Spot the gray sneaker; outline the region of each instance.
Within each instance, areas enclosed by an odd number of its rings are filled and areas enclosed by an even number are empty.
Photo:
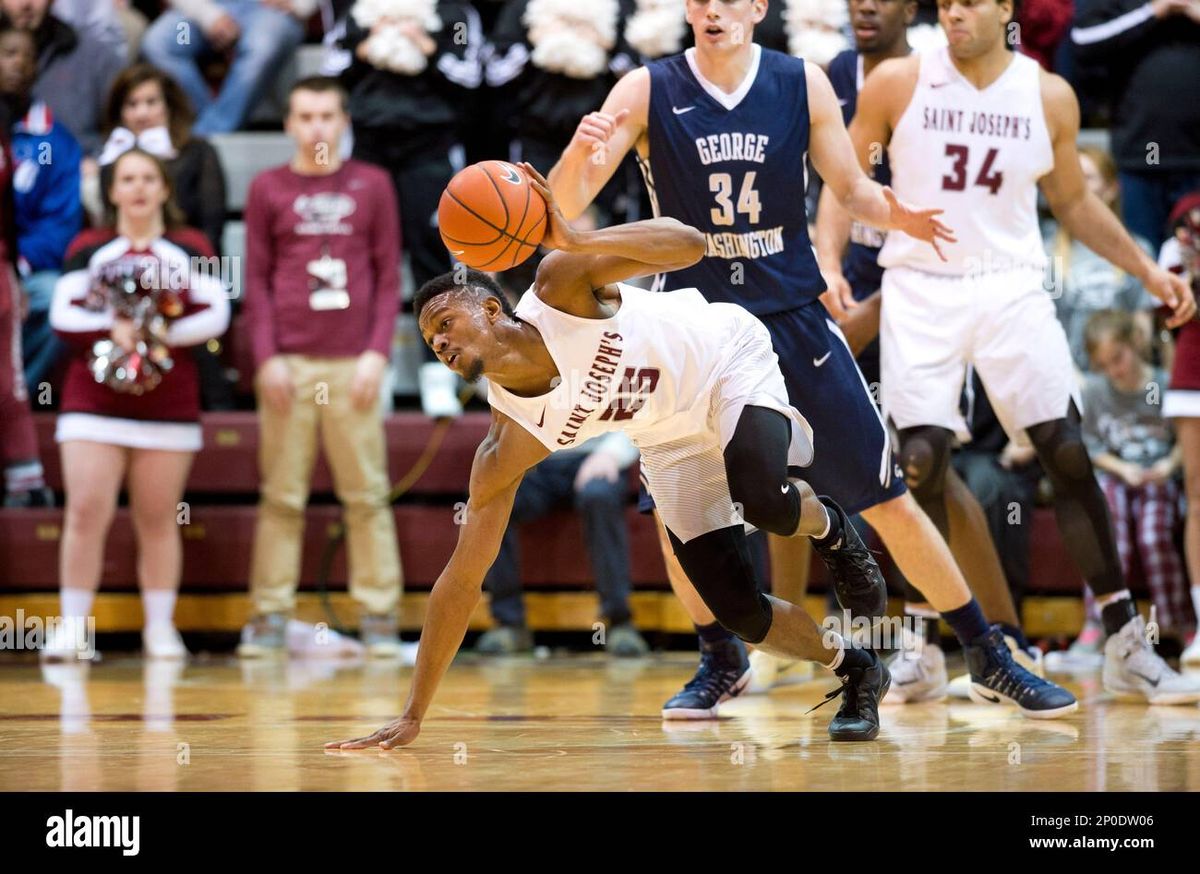
[[[398,633],[395,615],[364,614],[361,619],[360,628],[360,638],[366,648],[368,656],[378,658],[401,658],[405,653]]]
[[[476,643],[475,652],[490,655],[508,655],[529,652],[533,650],[533,640],[531,631],[527,627],[499,626],[484,633]]]
[[[618,657],[638,657],[646,655],[649,651],[649,646],[631,622],[627,622],[613,627],[607,633],[605,648],[610,655]]]
[[[286,654],[286,633],[288,618],[287,614],[279,612],[257,615],[243,627],[240,642],[237,648],[237,655],[244,658],[259,658]]]

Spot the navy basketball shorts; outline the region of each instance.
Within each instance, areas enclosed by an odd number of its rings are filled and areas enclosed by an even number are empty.
[[[841,332],[818,300],[794,309],[759,317],[770,333],[791,404],[805,417],[813,429],[814,457],[811,465],[795,472],[819,494],[829,495],[851,516],[906,492],[901,470],[893,455],[893,443]],[[639,512],[648,513],[654,508],[653,497],[647,493],[643,478],[638,505]]]

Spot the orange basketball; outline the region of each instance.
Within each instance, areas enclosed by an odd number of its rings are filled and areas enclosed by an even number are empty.
[[[439,228],[443,242],[454,258],[472,268],[493,272],[507,270],[523,262],[535,252],[543,237],[546,225],[546,204],[521,168],[504,161],[483,161],[465,168],[453,177],[441,197],[438,210]]]

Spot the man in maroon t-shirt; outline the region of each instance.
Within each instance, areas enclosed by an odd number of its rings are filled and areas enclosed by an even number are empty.
[[[335,80],[315,77],[298,81],[291,90],[285,127],[298,146],[291,163],[262,172],[250,185],[245,211],[246,235],[245,314],[251,333],[260,421],[261,498],[251,569],[251,588],[257,616],[244,629],[239,654],[253,657],[283,650],[288,613],[293,609],[300,565],[304,516],[318,436],[333,474],[335,490],[345,509],[351,595],[362,606],[362,634],[370,655],[399,656],[396,617],[401,575],[389,493],[380,392],[399,305],[399,231],[394,193],[388,175],[378,167],[340,157],[339,146],[348,123],[345,92]]]

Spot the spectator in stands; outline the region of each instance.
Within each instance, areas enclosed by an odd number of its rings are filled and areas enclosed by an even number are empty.
[[[319,435],[346,518],[351,595],[362,607],[361,633],[370,655],[401,656],[396,614],[401,588],[401,573],[389,493],[380,393],[399,308],[399,236],[395,201],[388,175],[373,165],[341,158],[340,141],[349,123],[346,93],[335,79],[314,77],[298,81],[290,92],[286,128],[297,146],[291,163],[259,173],[250,186],[245,211],[247,241],[244,314],[252,339],[260,422],[261,499],[250,576],[256,617],[245,627],[239,653],[256,656],[283,652],[288,614],[294,605],[300,567],[305,508]]]
[[[182,87],[197,111],[196,133],[203,136],[238,130],[303,38],[306,22],[317,7],[317,0],[168,0],[170,8],[153,22],[143,37],[142,50],[147,60],[173,77]],[[231,65],[216,97],[212,97],[199,62],[220,54],[231,55]]]
[[[152,65],[140,63],[126,68],[118,75],[107,98],[104,118],[105,144],[99,159],[102,169],[102,182],[112,162],[124,151],[136,145],[159,156],[165,163],[171,176],[176,205],[183,211],[188,225],[204,232],[213,250],[220,252],[226,215],[226,180],[217,152],[207,140],[193,132],[194,116],[186,95],[175,80]]]
[[[451,261],[438,232],[436,212],[443,190],[461,163],[457,139],[469,98],[481,82],[484,39],[478,13],[467,3],[433,0],[357,0],[347,16],[342,44],[352,59],[340,78],[350,94],[350,112],[354,125],[354,157],[383,167],[391,177],[399,210],[402,235],[416,288],[449,269]],[[423,410],[429,416],[458,415],[462,409],[452,388],[453,377],[422,343],[423,365],[418,375]]]
[[[1022,445],[1010,439],[995,414],[981,381],[972,368],[970,384],[964,394],[966,404],[965,417],[972,438],[951,457],[954,469],[977,499],[986,518],[988,530],[998,556],[1019,617],[1023,598],[1029,588],[1032,518],[1037,490],[1042,471],[1032,445]]]
[[[616,80],[635,66],[633,51],[623,40],[626,19],[634,10],[634,3],[623,0],[594,0],[582,3],[569,0],[507,0],[491,37],[492,51],[486,66],[487,84],[498,91],[496,100],[503,105],[514,158],[528,162],[545,172],[555,165],[574,134],[581,118],[600,107]],[[631,156],[595,200],[601,211],[599,225],[626,220],[624,214],[631,192],[641,187],[634,161]],[[532,271],[538,259],[530,259],[526,269]]]
[[[1135,553],[1146,577],[1160,629],[1182,632],[1195,625],[1186,593],[1186,573],[1173,539],[1179,524],[1180,489],[1177,477],[1183,452],[1176,444],[1171,420],[1163,416],[1162,397],[1168,383],[1165,373],[1148,365],[1142,356],[1147,342],[1129,312],[1110,310],[1097,313],[1089,320],[1084,338],[1095,372],[1086,379],[1083,397],[1083,434],[1108,503],[1125,576],[1130,575]]]
[[[36,73],[36,48],[31,34],[0,21],[0,95],[12,121],[13,181],[13,209],[17,241],[17,267],[28,297],[28,312],[22,333],[25,384],[36,392],[56,364],[64,348],[49,324],[50,305],[68,245],[82,227],[83,213],[79,196],[82,153],[79,144],[43,101],[33,98],[31,91]]]
[[[82,232],[70,245],[63,274],[56,285],[50,323],[72,348],[55,436],[60,445],[66,508],[60,551],[60,614],[78,621],[88,616],[101,578],[106,538],[123,485],[127,492],[139,552],[137,565],[145,622],[142,638],[147,656],[154,658],[185,658],[187,652],[172,620],[181,575],[182,553],[179,508],[192,460],[202,443],[195,362],[181,350],[219,335],[228,327],[229,304],[220,282],[196,267],[197,259],[213,255],[204,234],[184,226],[171,200],[170,177],[159,158],[135,148],[117,159],[108,195],[114,209],[107,227]],[[43,654],[51,659],[75,655],[74,640],[49,639]]]
[[[1054,298],[1057,315],[1065,330],[1076,366],[1082,372],[1089,370],[1089,357],[1084,340],[1085,327],[1093,314],[1102,310],[1116,309],[1138,314],[1137,320],[1148,337],[1152,323],[1151,314],[1159,302],[1147,292],[1136,278],[1120,270],[1093,252],[1056,222],[1051,220],[1043,224],[1043,242],[1050,255],[1046,284]],[[1093,145],[1079,148],[1081,168],[1088,188],[1112,209],[1117,212],[1118,189],[1116,164],[1107,152]],[[1135,240],[1153,257],[1154,251],[1146,240],[1134,234]]]
[[[185,94],[173,79],[150,64],[140,63],[128,67],[119,74],[106,101],[104,128],[107,137],[98,161],[101,166],[95,200],[100,201],[110,182],[112,162],[122,153],[135,145],[163,159],[171,177],[174,203],[182,210],[186,224],[203,232],[214,252],[220,253],[226,214],[225,176],[217,153],[210,143],[192,132],[193,114]],[[203,408],[209,410],[234,409],[233,386],[214,350],[205,345],[189,350],[199,365]],[[232,275],[223,275],[222,279],[231,285],[227,288],[232,294]]]
[[[131,53],[128,37],[124,23],[126,13],[131,11],[127,0],[54,0],[50,10],[53,15],[90,39],[108,46],[120,56],[123,63],[128,63],[136,57],[136,49]]]
[[[1104,65],[1112,85],[1113,114],[1112,147],[1119,168],[1123,220],[1131,232],[1146,239],[1156,251],[1164,239],[1166,222],[1173,203],[1184,194],[1200,186],[1200,1],[1185,0],[1079,0],[1071,36],[1079,64]]]
[[[360,0],[352,8],[346,22],[344,45],[354,59],[341,78],[350,95],[350,114],[354,124],[355,158],[384,167],[394,185],[404,239],[416,287],[450,269],[450,258],[437,230],[436,213],[441,194],[456,168],[451,161],[451,150],[456,146],[465,89],[477,88],[482,78],[480,57],[484,41],[478,14],[466,3],[429,0]],[[394,25],[392,17],[382,18],[384,10],[404,23]]]
[[[1068,35],[1074,11],[1074,0],[1022,0],[1015,8],[1015,21],[1020,29],[1013,32],[1016,47],[1039,62],[1044,69],[1054,72],[1056,57],[1060,45]]]
[[[1169,389],[1164,396],[1163,415],[1173,422],[1181,448],[1186,494],[1185,555],[1191,583],[1191,598],[1194,614],[1200,618],[1200,323],[1194,320],[1181,328],[1178,335]],[[1164,268],[1186,275],[1190,279],[1193,289],[1200,290],[1200,189],[1187,194],[1175,204],[1170,215],[1171,236],[1163,245],[1159,261]],[[1196,635],[1181,656],[1181,662],[1200,666],[1200,635]]]
[[[629,602],[631,589],[630,556],[625,509],[629,492],[627,469],[638,459],[638,451],[623,433],[616,432],[587,442],[577,450],[556,453],[528,471],[516,494],[512,515],[497,558],[484,581],[491,596],[491,615],[498,625],[481,636],[476,648],[480,653],[503,654],[532,650],[532,634],[526,625],[519,567],[518,542],[519,527],[563,506],[574,506],[582,515],[585,542],[605,624],[604,647],[615,656],[640,656],[648,652],[648,646],[633,625]]]
[[[51,0],[0,0],[0,10],[13,25],[33,34],[38,52],[37,76],[32,96],[46,102],[56,119],[68,128],[89,156],[97,154],[100,144],[100,116],[103,100],[125,60],[114,47],[85,31],[78,31],[48,12]]]
[[[0,465],[5,475],[0,491],[7,507],[53,506],[53,495],[45,485],[27,391],[21,367],[21,349],[22,291],[12,266],[12,252],[17,250],[16,234],[7,209],[0,209]],[[13,166],[8,140],[8,125],[6,120],[0,127],[0,204],[10,202]],[[7,119],[7,107],[0,105],[0,116]],[[0,68],[7,69],[9,65],[0,60]]]

